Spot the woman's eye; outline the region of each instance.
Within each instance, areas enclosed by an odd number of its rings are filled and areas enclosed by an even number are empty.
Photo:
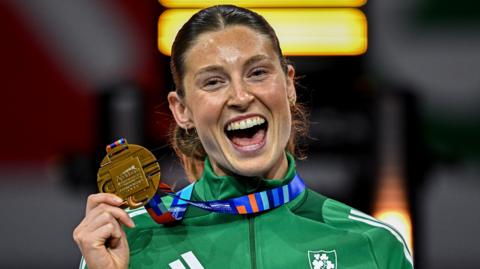
[[[207,88],[215,87],[216,86],[220,85],[222,82],[222,80],[217,78],[211,78],[213,79],[209,79],[205,81],[203,86]]]
[[[258,69],[254,69],[250,74],[251,77],[256,78],[260,78],[267,74],[268,73],[266,69],[262,68],[256,68]]]

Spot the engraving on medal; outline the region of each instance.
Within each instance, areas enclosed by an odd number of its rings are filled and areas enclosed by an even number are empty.
[[[137,145],[129,144],[123,139],[122,143],[107,147],[107,155],[102,161],[97,176],[97,184],[100,192],[104,192],[113,193],[124,199],[125,206],[132,208],[136,208],[145,205],[155,194],[160,181],[160,167],[154,155],[146,149]]]
[[[148,187],[148,181],[144,173],[138,158],[131,158],[126,160],[125,160],[120,164],[110,170],[111,177],[116,190],[117,194],[122,197],[127,197]]]

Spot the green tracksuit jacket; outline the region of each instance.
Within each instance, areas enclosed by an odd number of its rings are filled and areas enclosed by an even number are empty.
[[[213,213],[189,205],[185,216],[181,223],[169,226],[163,226],[154,222],[143,208],[128,212],[136,224],[134,229],[126,229],[130,250],[130,268],[208,269],[231,268],[260,268],[264,269],[293,268],[316,269],[338,269],[369,268],[388,269],[413,268],[411,256],[403,239],[393,228],[341,203],[307,189],[295,199],[284,205],[272,210],[254,215],[244,216]],[[286,184],[295,176],[295,167],[293,158],[289,155],[289,171],[283,180],[239,179],[227,176],[218,176],[213,173],[210,163],[206,160],[204,175],[194,186],[192,200],[218,200],[236,197]],[[85,266],[82,258],[81,269]]]

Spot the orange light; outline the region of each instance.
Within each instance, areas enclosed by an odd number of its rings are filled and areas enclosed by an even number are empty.
[[[214,5],[225,4],[231,4],[244,7],[313,7],[359,7],[365,4],[367,0],[301,0],[297,1],[289,0],[264,1],[252,0],[220,1],[210,0],[159,0],[160,4],[166,7],[171,8],[201,8],[210,6]]]
[[[359,55],[365,53],[367,49],[367,21],[363,12],[357,9],[348,8],[328,9],[319,9],[296,8],[294,9],[252,9],[266,18],[275,30],[279,39],[283,53],[286,55],[303,55],[307,56],[320,55]],[[198,9],[169,9],[162,13],[158,22],[158,46],[160,51],[166,55],[170,55],[170,49],[177,32],[181,27]]]
[[[386,209],[386,210],[379,211],[374,213],[373,217],[394,227],[402,236],[406,240],[410,250],[413,252],[413,247],[412,224],[409,212],[407,210],[389,209],[391,210]]]
[[[412,255],[413,255],[413,245],[412,224],[411,215],[410,215],[406,192],[403,179],[396,170],[392,170],[383,172],[377,194],[377,198],[375,204],[374,203],[373,217],[394,227],[402,236],[405,240]]]

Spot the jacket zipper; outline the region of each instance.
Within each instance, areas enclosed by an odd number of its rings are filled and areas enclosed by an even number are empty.
[[[255,238],[254,221],[254,217],[252,216],[248,216],[249,228],[249,235],[250,247],[251,267],[252,269],[256,269],[257,268],[256,263],[256,245]]]

